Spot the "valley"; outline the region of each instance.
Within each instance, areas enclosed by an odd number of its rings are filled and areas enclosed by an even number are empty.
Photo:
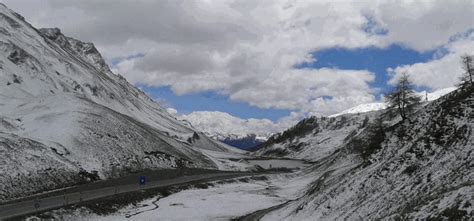
[[[148,57],[146,53],[112,59],[105,59],[96,45],[70,37],[58,28],[36,28],[21,15],[0,2],[0,220],[298,220],[471,220],[474,216],[474,88],[470,78],[472,56],[462,55],[466,76],[451,84],[429,88],[411,85],[407,72],[402,73],[400,79],[394,78],[404,66],[384,69],[383,85],[367,70],[340,70],[335,66],[318,68],[315,75],[307,62],[321,61],[307,52],[285,58],[285,65],[292,67],[289,75],[259,67],[252,52],[231,62],[232,70],[223,77],[205,81],[196,77],[208,68],[219,74],[230,54],[220,58],[220,53],[198,53],[200,58],[208,56],[218,60],[213,65],[191,66],[193,62],[201,64],[204,60],[159,62],[177,54],[185,58],[195,52],[180,52],[167,42],[161,46],[168,54],[153,61],[166,71],[172,65],[178,64],[180,70],[204,69],[185,75],[194,83],[190,86],[181,82],[140,84],[129,80],[146,74],[139,72],[123,77],[118,71],[135,65],[134,60]],[[155,87],[170,91],[187,105],[194,102],[192,96],[202,96],[217,107],[225,109],[230,104],[246,116],[250,110],[271,115],[274,119],[239,118],[217,111],[178,112],[167,102],[141,88]],[[284,76],[279,80],[264,78],[251,87],[267,93],[260,96],[240,90],[247,84],[243,80],[228,88],[223,86],[224,79],[240,77],[238,68],[247,65],[252,66],[250,73],[269,72],[271,77]],[[203,42],[216,41],[217,37],[206,35],[211,29],[207,29],[195,38],[208,37],[212,40],[179,42],[200,50]],[[163,73],[153,72],[147,80],[174,78],[177,71]],[[294,23],[279,22],[284,32],[300,24],[311,25],[310,19]],[[451,45],[447,45],[431,57],[446,55],[458,59],[458,54],[446,52]],[[343,73],[333,82],[324,80],[334,75],[333,70]],[[457,75],[458,69],[444,68],[445,75]],[[355,101],[340,96],[348,91],[355,94]],[[263,98],[271,97],[278,104],[257,102]],[[285,87],[296,76],[300,77],[296,85]],[[457,38],[474,40],[471,32]],[[343,88],[334,93],[323,85]],[[210,81],[218,90],[204,88]],[[192,94],[202,86],[204,95]],[[302,92],[299,96],[286,95],[293,91]],[[233,26],[221,30],[234,33]],[[254,39],[253,35],[243,35],[245,40]],[[428,72],[420,68],[418,77]],[[286,53],[292,50],[282,50],[273,54]],[[244,99],[256,99],[243,105]],[[269,41],[274,38],[265,36],[260,38]],[[162,91],[157,95],[172,96]],[[345,88],[355,82],[355,88]],[[379,43],[376,47],[389,47]],[[363,91],[370,82],[370,89]]]
[[[171,219],[176,216],[179,210],[179,219],[194,219],[198,220],[221,219],[234,219],[252,212],[256,209],[262,209],[294,199],[296,195],[301,195],[304,188],[312,179],[308,176],[301,176],[301,170],[283,171],[274,170],[257,172],[229,172],[217,171],[202,175],[186,175],[177,179],[182,180],[193,179],[199,177],[197,181],[177,183],[173,184],[173,180],[166,181],[167,186],[163,187],[151,183],[140,187],[134,183],[135,188],[142,188],[137,192],[130,192],[126,194],[120,194],[106,198],[89,201],[77,202],[77,206],[70,207],[63,205],[57,208],[27,216],[31,218],[35,217],[74,220],[88,219],[101,220],[126,220],[132,217],[138,219],[151,219],[158,216],[164,219]],[[106,193],[103,188],[94,192]],[[113,194],[113,189],[106,187],[110,190]],[[62,194],[58,198],[63,199]],[[286,159],[283,163],[288,163]],[[204,209],[210,207],[214,209]]]

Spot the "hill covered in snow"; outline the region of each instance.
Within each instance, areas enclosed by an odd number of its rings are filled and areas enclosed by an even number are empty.
[[[197,111],[186,115],[178,115],[177,118],[189,123],[193,127],[197,130],[201,131],[210,137],[214,139],[243,150],[251,150],[255,147],[266,141],[266,139],[274,133],[283,130],[285,125],[273,122],[267,119],[243,119],[236,117],[224,112],[214,111]]]
[[[474,86],[461,87],[436,100],[421,105],[409,116],[409,120],[402,121],[394,110],[382,110],[363,113],[343,115],[331,118],[308,118],[281,134],[271,137],[262,149],[256,152],[262,156],[278,156],[303,158],[317,162],[305,172],[315,177],[303,197],[285,204],[269,212],[261,220],[338,220],[379,219],[400,220],[413,219],[468,220],[474,216],[473,198],[474,194],[474,139],[473,132]]]
[[[382,102],[377,102],[379,103],[371,103],[361,104],[352,108],[350,108],[339,113],[332,115],[328,116],[331,117],[335,117],[346,114],[362,113],[381,110],[387,108],[387,104]],[[424,101],[432,101],[437,99],[444,95],[448,94],[456,89],[456,87],[449,87],[430,92],[425,91],[419,92],[417,93],[420,98]]]
[[[104,179],[119,176],[144,169],[165,168],[174,168],[180,161],[188,167],[217,168],[217,166],[208,154],[203,153],[203,149],[220,152],[232,152],[232,148],[213,140],[178,120],[119,75],[112,73],[93,44],[83,42],[66,36],[58,29],[35,29],[24,18],[0,3],[0,201],[97,179]]]

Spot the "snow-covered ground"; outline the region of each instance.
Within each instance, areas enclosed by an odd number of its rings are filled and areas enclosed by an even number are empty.
[[[381,110],[387,108],[387,104],[385,103],[379,102],[377,103],[371,103],[361,104],[359,105],[343,111],[339,113],[328,116],[330,117],[335,117],[346,114],[362,113]],[[423,91],[417,93],[417,94],[421,99],[422,97],[422,101],[432,101],[437,99],[444,95],[448,94],[456,89],[456,87],[448,87],[431,92]]]
[[[352,108],[348,109],[336,114],[331,115],[328,117],[335,117],[346,114],[363,113],[371,111],[376,111],[381,110],[387,108],[387,107],[386,103],[369,103],[365,104],[361,104]]]
[[[353,137],[357,135],[382,114],[387,106],[385,103],[371,103],[360,105],[337,114],[326,117],[310,117],[284,132],[275,135],[268,140],[277,140],[278,142],[266,142],[263,147],[252,154],[258,156],[284,157],[286,158],[303,159],[312,161],[316,161],[328,156],[342,147]],[[456,89],[455,87],[451,87],[435,91],[427,94],[428,102],[423,103],[425,106]],[[419,92],[419,96],[426,96],[425,92]],[[393,124],[399,121],[395,118]],[[294,133],[301,133],[296,135]]]
[[[254,155],[261,156],[281,157],[297,159],[302,159],[312,161],[317,161],[330,155],[343,146],[349,138],[357,134],[369,125],[369,123],[380,113],[376,112],[368,112],[366,113],[342,115],[337,117],[329,118],[318,118],[314,117],[308,118],[298,124],[294,127],[289,129],[286,133],[276,135],[273,143],[266,143],[265,146],[253,153]],[[299,134],[295,135],[295,131],[299,131]]]
[[[310,164],[306,164],[303,160],[285,159],[272,159],[264,160],[252,159],[248,159],[250,160],[246,160],[249,164],[254,165],[256,165],[265,169],[280,168],[297,169],[306,167]]]
[[[322,159],[312,168],[317,176],[304,197],[266,215],[263,220],[359,220],[369,219],[406,220],[425,220],[429,218],[437,220],[471,220],[474,215],[473,201],[474,197],[474,164],[474,143],[473,129],[474,87],[470,86],[458,90],[420,107],[411,117],[411,121],[400,121],[396,114],[385,113],[381,116],[385,126],[375,124],[348,138],[346,143],[331,155]]]
[[[0,3],[0,166],[0,201],[6,200],[89,181],[91,177],[105,179],[124,175],[134,171],[149,169],[172,168],[183,162],[186,167],[217,168],[216,159],[210,159],[210,155],[205,155],[201,150],[232,152],[236,149],[211,139],[182,122],[120,76],[112,73],[93,44],[83,42],[66,36],[58,29],[36,29],[23,18]]]
[[[213,182],[213,186],[207,189],[199,189],[195,188],[184,190],[166,197],[156,196],[138,203],[134,205],[130,205],[114,213],[103,216],[91,213],[88,209],[80,208],[73,211],[57,210],[52,212],[56,218],[67,220],[100,220],[102,221],[123,220],[227,220],[246,215],[255,211],[263,209],[284,203],[290,200],[294,200],[302,196],[308,186],[314,178],[314,174],[304,174],[294,175],[267,175],[268,180],[248,179],[244,181],[240,178],[235,180],[235,183],[219,184],[219,182]]]
[[[245,151],[235,152],[224,152],[208,150],[202,150],[203,153],[211,158],[216,166],[217,164],[217,166],[219,170],[231,171],[246,171],[250,170],[255,169],[253,166],[248,163],[244,161],[241,160],[244,159],[252,157],[250,156],[245,154]]]

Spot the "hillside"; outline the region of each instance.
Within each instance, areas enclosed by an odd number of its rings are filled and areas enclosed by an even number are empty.
[[[312,161],[316,161],[332,154],[348,141],[352,137],[360,133],[369,126],[369,125],[381,112],[368,112],[366,113],[343,115],[335,117],[312,117],[304,119],[294,126],[283,132],[272,136],[264,143],[259,147],[261,148],[252,154],[259,156],[272,157],[279,157],[301,159]]]
[[[26,22],[24,18],[0,4],[0,174],[0,201],[93,180],[110,178],[145,169],[173,168],[180,162],[189,167],[218,168],[213,159],[202,152],[203,149],[221,152],[233,152],[232,148],[215,141],[198,132],[176,119],[141,91],[130,84],[122,77],[111,72],[109,68],[93,44],[83,42],[63,35],[59,29],[36,29]]]
[[[254,155],[260,156],[281,157],[303,159],[311,161],[315,161],[321,158],[329,155],[347,143],[353,137],[359,134],[372,124],[377,123],[381,115],[386,114],[395,115],[386,109],[386,103],[369,103],[359,105],[336,114],[325,117],[311,117],[304,119],[292,127],[280,133],[275,134],[269,138],[267,142],[260,145]],[[457,88],[450,87],[427,93],[423,92],[417,94],[421,97],[426,95],[426,100],[424,100],[421,106],[426,105],[442,96],[448,94]],[[393,121],[398,119],[389,119]]]
[[[474,216],[473,198],[474,194],[474,140],[473,131],[474,87],[467,85],[421,107],[410,117],[410,121],[400,121],[398,117],[389,111],[380,112],[374,116],[372,122],[351,136],[345,136],[341,145],[330,153],[323,152],[319,154],[315,151],[318,163],[307,170],[308,174],[314,175],[315,179],[306,192],[304,196],[283,206],[267,214],[263,220],[288,219],[294,220],[375,219],[392,219],[396,220],[433,218],[440,219],[467,219]],[[303,135],[294,135],[293,139],[301,139],[312,136],[310,132]],[[303,128],[301,123],[294,127]],[[277,142],[273,146],[283,145]]]

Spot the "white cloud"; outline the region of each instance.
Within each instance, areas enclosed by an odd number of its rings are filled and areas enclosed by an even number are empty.
[[[294,69],[285,73],[281,72],[277,72],[275,76],[262,80],[258,86],[258,91],[254,88],[244,88],[230,95],[230,99],[245,101],[255,106],[266,108],[274,107],[282,109],[297,109],[306,112],[316,112],[320,114],[325,114],[334,111],[339,111],[355,105],[362,102],[364,103],[372,101],[374,98],[368,85],[374,79],[374,75],[367,71],[355,71],[331,69],[324,68],[322,69]]]
[[[392,1],[380,1],[377,7],[374,11],[375,16],[383,27],[389,28],[389,32],[386,41],[392,43],[400,43],[419,51],[425,51],[434,49],[447,43],[450,37],[464,32],[474,27],[474,1],[468,0],[459,0],[449,1],[441,0],[419,1]]]
[[[172,108],[167,108],[166,110],[169,114],[173,115],[177,115],[178,113],[178,111],[176,109]]]
[[[447,1],[443,0],[423,1],[350,1],[332,0],[306,1],[288,0],[266,1],[241,0],[197,1],[179,1],[73,0],[69,1],[57,0],[38,1],[30,0],[0,0],[21,13],[36,26],[58,26],[67,34],[80,39],[94,42],[107,59],[142,53],[146,56],[121,61],[114,69],[133,83],[154,86],[169,85],[176,94],[184,94],[206,91],[212,91],[229,96],[233,100],[241,101],[263,108],[277,108],[322,114],[335,113],[359,104],[374,101],[373,90],[369,85],[375,75],[366,71],[353,71],[333,69],[320,69],[302,70],[294,69],[295,64],[312,60],[310,53],[321,49],[337,47],[358,48],[371,46],[384,47],[393,43],[398,43],[419,51],[431,50],[446,44],[450,37],[474,27],[472,10],[474,3],[470,0]],[[445,57],[437,64],[412,66],[413,71],[420,72],[416,81],[421,85],[430,73],[422,68],[435,71],[439,82],[424,83],[428,86],[438,88],[452,83],[455,79],[448,74],[448,68],[454,68],[454,58]],[[387,34],[379,35],[377,30],[387,30]],[[371,26],[368,33],[364,29],[369,22]]]
[[[243,119],[236,117],[224,112],[214,111],[196,111],[186,115],[178,115],[178,118],[189,122],[197,129],[209,134],[220,136],[235,135],[243,137],[249,134],[255,134],[261,137],[267,137],[272,134],[286,130],[289,127],[295,124],[305,116],[300,113],[292,112],[289,116],[281,118],[275,123],[268,119]]]
[[[432,89],[438,89],[450,87],[458,83],[460,77],[464,72],[461,67],[460,57],[465,54],[472,53],[474,52],[474,32],[472,32],[466,36],[462,36],[452,41],[442,49],[446,51],[446,54],[440,58],[434,59],[427,62],[401,66],[394,69],[389,69],[388,72],[390,72],[392,76],[389,83],[394,84],[401,74],[406,72],[415,85],[428,87]]]

